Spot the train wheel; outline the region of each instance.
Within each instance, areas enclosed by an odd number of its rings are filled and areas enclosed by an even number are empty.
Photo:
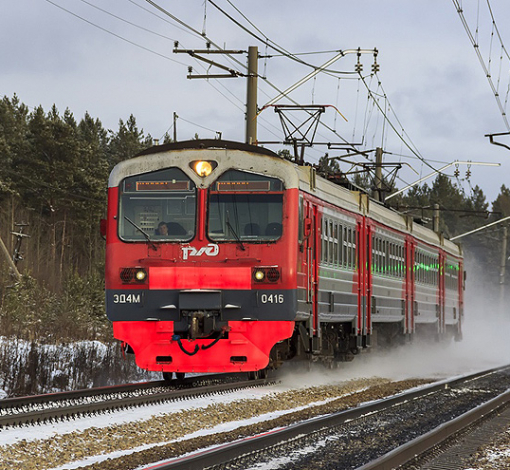
[[[183,381],[185,377],[185,373],[183,372],[176,372],[176,379],[179,381]]]
[[[258,371],[258,375],[259,379],[266,379],[268,374],[268,372],[267,368],[265,368]]]
[[[249,371],[248,374],[248,380],[257,380],[258,378],[258,371]]]
[[[163,377],[163,380],[167,382],[170,382],[172,380],[173,376],[173,372],[164,372],[162,373]]]

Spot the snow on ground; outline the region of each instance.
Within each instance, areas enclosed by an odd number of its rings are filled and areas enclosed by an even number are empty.
[[[0,446],[12,444],[22,440],[29,441],[41,439],[48,439],[57,434],[64,434],[83,431],[91,427],[102,428],[114,425],[119,425],[137,421],[145,421],[154,417],[186,410],[200,409],[216,403],[230,403],[237,400],[246,399],[260,399],[289,389],[278,385],[270,389],[256,388],[233,392],[228,394],[212,396],[145,406],[116,412],[112,414],[103,414],[96,416],[79,418],[72,421],[53,423],[44,423],[32,428],[28,436],[23,428],[11,428],[0,431]]]
[[[75,469],[87,465],[103,461],[109,458],[114,458],[148,449],[154,447],[163,446],[178,441],[191,439],[197,437],[231,431],[241,427],[273,419],[286,414],[301,410],[309,406],[307,405],[285,410],[272,412],[263,414],[249,419],[232,421],[220,424],[211,428],[204,429],[186,435],[178,439],[166,441],[151,445],[146,445],[134,448],[128,451],[122,451],[96,456],[66,464],[49,470],[58,470]],[[245,399],[249,399],[251,394],[245,395],[244,392],[242,397],[236,396],[234,400]],[[336,398],[333,398],[313,403],[313,405],[318,405],[326,403]],[[139,468],[141,469],[151,467],[157,463],[155,463]],[[221,403],[227,403],[232,400],[228,400]],[[261,394],[255,398],[262,398]],[[211,405],[210,401],[206,404]],[[208,406],[203,404],[201,406]]]
[[[258,388],[246,389],[222,395],[199,398],[159,405],[148,406],[127,411],[118,412],[112,415],[106,415],[90,418],[81,418],[69,423],[45,424],[33,429],[28,437],[21,429],[8,429],[0,433],[0,445],[13,444],[22,440],[29,441],[44,439],[50,439],[57,434],[62,434],[81,431],[93,427],[99,428],[136,421],[146,421],[153,417],[161,416],[179,412],[185,410],[200,410],[215,404],[227,404],[241,400],[259,400],[288,391],[292,388],[282,383],[269,388]],[[310,404],[262,414],[248,419],[235,420],[219,424],[215,426],[187,434],[178,439],[165,441],[133,448],[128,451],[124,450],[93,456],[57,467],[51,470],[75,469],[83,466],[104,461],[109,458],[114,458],[170,443],[202,436],[231,431],[240,427],[273,419],[283,415],[301,410],[309,406],[314,406],[327,403],[338,398],[336,395],[327,399],[314,401]]]
[[[135,366],[132,355],[124,360],[118,343],[104,344],[98,341],[86,341],[52,344],[45,344],[35,341],[31,342],[15,338],[8,338],[0,336],[0,398],[15,396],[48,393],[108,385],[119,383],[161,379],[161,375],[144,371]]]

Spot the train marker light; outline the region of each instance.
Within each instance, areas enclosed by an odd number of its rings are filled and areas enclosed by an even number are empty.
[[[217,165],[217,163],[213,161],[194,161],[190,163],[191,168],[193,169],[198,176],[202,177],[206,177],[210,175],[213,170]]]
[[[148,274],[147,270],[144,268],[138,268],[130,267],[128,268],[122,268],[120,272],[120,278],[123,284],[131,284],[135,283],[142,284],[147,282]]]
[[[142,282],[146,279],[147,275],[147,272],[143,269],[139,269],[141,270],[137,270],[135,274],[135,277],[137,281]]]
[[[252,278],[254,282],[261,283],[277,283],[280,279],[281,275],[279,267],[272,266],[274,267],[256,267],[252,268]]]

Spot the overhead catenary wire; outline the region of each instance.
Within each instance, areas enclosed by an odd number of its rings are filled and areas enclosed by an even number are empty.
[[[206,37],[206,36],[204,32],[200,32],[177,17],[169,12],[169,11],[163,8],[155,2],[151,0],[144,0],[156,9],[158,10],[185,28],[189,30],[195,34],[199,37],[203,38]]]
[[[496,23],[495,19],[490,2],[489,0],[486,0],[487,2],[488,9],[492,20],[493,25],[497,35],[502,47],[502,49],[507,58],[510,60],[510,55],[504,45],[503,40]]]
[[[382,142],[388,139],[388,135],[385,131],[386,124],[390,125],[401,141],[422,163],[433,169],[435,169],[432,165],[428,164],[424,158],[416,149],[416,147],[409,138],[405,132],[387,97],[386,93],[384,93],[385,104],[383,109],[379,103],[374,102],[384,119],[383,123]],[[298,54],[292,54],[274,43],[245,15],[229,0],[227,1],[252,27],[256,29],[260,36],[254,34],[226,13],[211,0],[206,0],[229,18],[233,20],[237,25],[266,45],[266,48],[271,47],[276,50],[273,46],[274,45],[281,49],[281,55],[293,59]],[[393,113],[402,130],[402,133],[397,132],[394,125],[390,121],[388,114],[390,111]],[[298,61],[313,68],[318,67],[302,61]],[[340,73],[337,71],[333,71],[325,69],[324,73]],[[335,129],[328,129],[338,135]],[[268,84],[270,84],[269,80],[266,80]]]
[[[459,0],[452,0],[454,5],[461,20],[463,26],[474,49],[496,101],[506,127],[510,132],[510,126],[506,114],[506,110],[501,101],[498,90],[493,81],[487,65],[486,65],[479,46],[477,34],[473,35],[465,17],[462,6]],[[507,51],[497,27],[489,0],[487,0],[487,3],[493,26],[502,47],[502,50],[506,56],[510,61],[510,56]]]
[[[127,0],[127,1],[135,6],[140,9],[146,12],[162,21],[163,21],[179,30],[195,37],[196,35],[192,32],[186,28],[183,27],[159,15],[150,9],[143,6],[137,3],[136,1],[132,0]],[[145,0],[140,0],[143,1]]]
[[[499,91],[499,87],[500,81],[503,56],[504,55],[510,62],[510,55],[504,44],[503,40],[498,27],[495,20],[491,5],[489,0],[486,0],[489,12],[492,20],[493,28],[496,32],[499,41],[501,46],[500,67],[500,71],[498,77],[498,81],[497,88]],[[510,76],[509,81],[505,98],[504,106],[503,107],[506,113],[509,91],[510,93]]]
[[[186,23],[152,0],[144,0],[149,4],[159,11],[173,20],[182,26],[188,29],[199,37],[208,42],[219,50],[222,48],[212,40],[205,32],[201,33],[191,26]],[[224,54],[228,57],[239,66],[246,70],[247,70],[247,65],[242,63],[230,54]]]
[[[309,63],[300,59],[295,55],[286,50],[270,39],[257,28],[256,28],[264,37],[256,34],[243,25],[215,3],[213,0],[206,0],[231,21],[251,36],[263,44],[268,44],[268,46],[288,58],[308,67],[312,68],[315,70],[321,67]],[[341,74],[345,72],[336,70],[324,69],[324,72],[329,72],[335,74]],[[235,6],[236,11],[240,12],[240,10]],[[334,52],[340,53],[343,51],[338,50]],[[252,26],[253,23],[249,22]],[[243,15],[244,19],[245,15]],[[152,0],[145,0],[148,1]]]
[[[428,167],[436,171],[436,168],[429,164],[425,158],[418,153],[418,151],[411,147],[411,146],[400,134],[397,130],[394,124],[390,121],[388,117],[378,102],[373,96],[372,92],[366,83],[365,78],[361,77],[364,84],[379,110],[383,116],[387,121],[389,125],[398,137],[411,152]],[[397,122],[402,129],[403,127],[398,118],[394,112],[390,104],[390,109],[392,110]],[[380,79],[379,82],[380,85]]]
[[[167,36],[157,33],[149,29],[136,24],[118,16],[91,3],[86,0],[79,0],[100,11],[128,24],[135,27],[147,32],[168,40],[175,42],[176,40],[175,38],[171,38]],[[228,88],[224,87],[227,92],[229,93],[242,104],[244,103],[234,95]],[[223,97],[229,101],[228,97],[216,89]],[[135,5],[141,8],[143,8],[131,0],[127,0]],[[204,28],[202,34],[203,36],[205,33],[205,14],[204,16]],[[241,107],[237,106],[241,111],[243,110]],[[180,63],[184,66],[185,64]],[[147,11],[147,9],[143,9]],[[234,102],[233,104],[236,106]]]
[[[264,44],[265,43],[267,47],[269,42],[273,43],[277,47],[283,51],[278,54],[283,57],[295,58],[301,55],[314,55],[328,53],[337,53],[340,51],[338,50],[318,51],[314,52],[292,53],[288,51],[281,46],[272,41],[241,11],[231,0],[227,0],[228,3],[256,30],[259,34],[265,38]],[[263,57],[275,57],[278,55],[274,55],[269,56],[267,55]],[[343,73],[352,74],[356,72],[341,72]],[[227,15],[223,10],[219,10],[224,14]],[[309,66],[314,67],[313,65],[309,64]],[[215,4],[214,6],[220,9]],[[305,64],[307,63],[301,62],[299,62]],[[240,27],[244,28],[239,24]]]
[[[101,26],[77,14],[66,8],[65,8],[51,0],[44,0],[47,2],[73,16],[85,22],[90,25],[124,41],[136,47],[158,56],[165,59],[183,66],[187,66],[187,65],[177,60],[171,58],[163,54],[148,48],[139,44]]]
[[[220,133],[220,131],[217,131],[199,124],[198,124],[186,119],[179,115],[178,118],[179,119],[189,124],[191,124],[202,129],[207,130],[214,133]]]
[[[93,8],[94,8],[108,15],[134,27],[159,37],[170,41],[175,42],[176,39],[164,35],[156,32],[150,29],[137,24],[125,19],[98,6],[86,0],[80,0],[81,2],[86,4]]]
[[[259,75],[258,77],[265,81],[267,84],[278,92],[283,96],[286,94],[283,92],[275,85],[265,77]],[[228,17],[237,24],[242,27],[247,30],[235,20],[227,14],[221,9],[213,2],[209,0],[211,4],[217,8]],[[154,2],[151,0],[145,0],[152,5],[156,5],[159,10],[164,12],[167,11],[160,7]],[[270,40],[265,40],[261,38],[254,35],[257,39],[267,45]],[[299,62],[309,66],[317,70],[317,67],[299,60]],[[212,43],[215,47],[219,47],[208,38],[206,39]],[[283,52],[289,57],[289,53],[286,51]],[[295,104],[298,104],[294,100],[290,100]],[[185,22],[180,21],[181,24],[185,25]],[[172,15],[167,12],[173,19],[174,15]],[[197,32],[193,28],[189,27],[194,31]],[[231,55],[226,54],[228,58]],[[239,62],[236,60],[237,64]],[[271,47],[275,48],[272,45]],[[344,142],[346,142],[345,140],[344,138]],[[343,51],[338,51],[341,52]]]

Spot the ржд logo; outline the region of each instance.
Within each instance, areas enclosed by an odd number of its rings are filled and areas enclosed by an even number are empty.
[[[206,256],[213,257],[219,255],[219,245],[211,243],[197,250],[195,247],[190,246],[182,247],[183,255],[183,260],[187,260],[191,256],[195,257],[199,257],[205,254]]]

